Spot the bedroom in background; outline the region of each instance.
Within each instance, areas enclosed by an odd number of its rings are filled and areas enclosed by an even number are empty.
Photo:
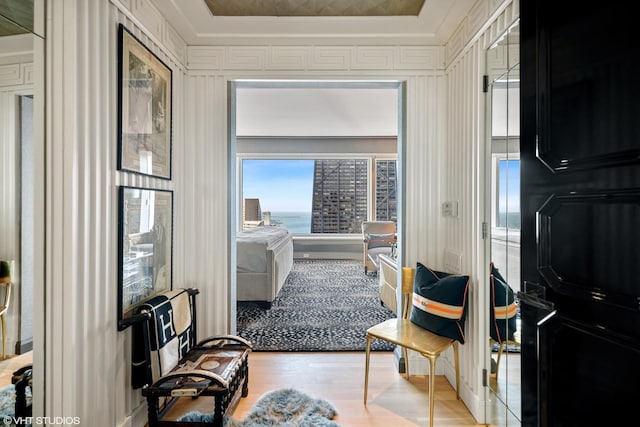
[[[274,81],[235,82],[232,86],[230,152],[235,169],[231,178],[234,210],[230,219],[231,239],[236,245],[231,271],[237,270],[235,289],[237,324],[240,331],[247,312],[253,317],[255,310],[269,308],[277,298],[292,269],[310,277],[335,271],[329,280],[348,277],[351,264],[358,264],[357,279],[370,284],[367,299],[374,303],[370,324],[380,321],[378,292],[378,280],[375,274],[366,275],[362,268],[363,247],[362,222],[375,219],[397,221],[399,200],[399,144],[398,131],[401,82],[339,81]],[[275,228],[284,240],[272,244],[264,237],[267,231],[272,235]],[[311,262],[328,266],[321,273],[313,273]],[[258,236],[259,243],[247,243],[251,235]],[[257,303],[258,308],[246,308],[247,300]],[[258,275],[261,290],[254,289]],[[382,316],[393,315],[385,307]]]

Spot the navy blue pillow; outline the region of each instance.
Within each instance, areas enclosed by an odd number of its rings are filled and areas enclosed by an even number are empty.
[[[413,308],[410,319],[413,323],[439,335],[448,337],[456,340],[463,344],[465,343],[464,329],[467,312],[467,296],[469,284],[469,275],[454,275],[430,269],[417,262],[414,284],[413,299]]]
[[[507,283],[506,279],[504,279],[504,278],[499,271],[495,266],[493,262],[491,262],[490,265],[490,274],[495,276],[498,279],[504,283]]]
[[[516,319],[517,307],[513,290],[511,288],[495,266],[491,262],[490,269],[490,337],[498,343],[508,340],[514,340],[514,334],[517,328]]]

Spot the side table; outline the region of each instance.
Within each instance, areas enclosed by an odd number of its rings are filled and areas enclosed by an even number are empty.
[[[382,254],[378,256],[379,266],[378,265],[379,271],[378,275],[379,279],[379,295],[382,304],[388,308],[395,314],[397,314],[397,298],[396,294],[397,284],[397,259],[391,256]]]

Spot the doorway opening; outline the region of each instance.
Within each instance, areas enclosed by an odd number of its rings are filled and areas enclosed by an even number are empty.
[[[403,137],[402,121],[404,83],[399,81],[312,81],[253,80],[230,82],[230,196],[229,224],[231,248],[230,282],[231,330],[237,332],[237,301],[251,300],[243,289],[241,271],[247,270],[238,246],[238,232],[244,240],[245,231],[258,227],[279,227],[287,229],[292,241],[291,256],[294,262],[308,262],[318,260],[363,263],[362,222],[375,219],[396,221],[400,242],[402,233]],[[265,283],[276,289],[270,294],[273,299],[279,294],[281,284]],[[362,266],[358,274],[366,275]],[[265,301],[269,308],[272,301]]]

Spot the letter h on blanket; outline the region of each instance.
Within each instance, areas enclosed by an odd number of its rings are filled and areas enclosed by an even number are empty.
[[[196,313],[195,298],[199,291],[195,289],[176,289],[159,294],[138,307],[135,315],[124,321],[133,327],[132,382],[133,388],[142,388],[142,394],[147,399],[149,427],[191,425],[222,426],[224,417],[232,412],[241,397],[246,397],[248,390],[248,355],[251,350],[251,344],[240,337],[231,335],[213,336],[196,343]],[[213,423],[196,422],[188,424],[179,420],[180,416],[196,408],[201,412],[203,405],[213,405]]]

